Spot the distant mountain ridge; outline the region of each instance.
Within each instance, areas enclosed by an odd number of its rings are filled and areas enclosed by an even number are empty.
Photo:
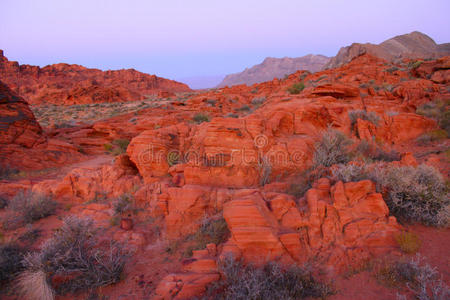
[[[243,84],[251,85],[257,83],[273,80],[273,78],[282,78],[286,75],[292,74],[301,69],[313,72],[320,71],[330,58],[322,55],[316,55],[310,54],[302,57],[294,58],[285,57],[283,58],[275,58],[267,57],[262,63],[246,69],[243,72],[227,75],[218,86],[219,87],[229,86]]]
[[[428,58],[433,59],[448,55],[450,55],[450,43],[440,44],[436,44],[434,40],[425,34],[415,31],[407,34],[396,36],[379,44],[375,44],[367,43],[363,44],[359,43],[353,43],[352,45],[341,48],[336,56],[332,58],[324,67],[324,69],[335,68],[347,63],[356,57],[366,53],[391,61],[400,60],[406,58]]]
[[[299,70],[307,70],[312,72],[339,67],[349,62],[356,57],[366,53],[382,58],[388,61],[397,61],[406,58],[410,58],[435,59],[443,56],[450,55],[450,43],[438,44],[429,36],[417,31],[393,37],[379,44],[365,43],[354,43],[350,46],[342,47],[338,52],[336,56],[330,58],[322,55],[316,55],[310,54],[302,57],[294,58],[266,58],[262,63],[246,69],[243,72],[227,75],[217,87],[231,86],[241,84],[251,85],[257,83],[273,80],[273,78],[282,78],[287,74],[292,74]]]

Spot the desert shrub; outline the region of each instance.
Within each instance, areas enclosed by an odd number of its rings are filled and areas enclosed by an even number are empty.
[[[320,141],[315,144],[315,147],[313,160],[315,166],[320,166],[320,165],[328,167],[334,164],[344,163],[348,162],[350,158],[349,151],[349,147],[352,143],[350,139],[345,136],[342,132],[330,128],[323,133]]]
[[[125,153],[130,142],[130,140],[126,139],[115,139],[117,140],[113,140],[112,143],[113,145],[117,146],[116,155]]]
[[[408,63],[408,68],[411,69],[415,69],[419,67],[423,62],[424,61],[412,61]]]
[[[436,101],[434,102],[429,102],[422,105],[417,108],[416,111],[417,114],[422,115],[435,120],[438,122],[439,127],[446,131],[448,137],[450,134],[450,101]]]
[[[239,115],[231,113],[227,113],[229,114],[225,115],[226,118],[238,118],[239,116]]]
[[[251,104],[254,105],[258,106],[261,105],[266,101],[266,97],[262,96],[264,97],[256,97],[252,99]]]
[[[269,158],[265,157],[261,157],[258,162],[258,167],[260,175],[260,185],[263,186],[269,183],[271,174],[272,174],[272,166],[270,162]]]
[[[212,219],[204,219],[200,227],[195,234],[191,235],[188,239],[194,242],[191,246],[190,251],[197,249],[204,249],[207,244],[213,243],[217,245],[225,242],[229,238],[230,234],[227,224],[224,218],[221,215],[220,218]]]
[[[14,244],[9,243],[0,245],[0,283],[6,283],[15,277],[17,273],[21,271],[24,267],[22,261],[26,251],[25,249],[19,246]]]
[[[364,120],[368,121],[377,126],[378,126],[380,119],[380,117],[374,112],[368,112],[364,110],[352,110],[348,112],[348,116],[349,116],[351,123],[351,125],[352,131],[358,119]]]
[[[438,171],[431,167],[426,165],[421,165],[416,168],[409,166],[397,166],[380,169],[375,175],[376,181],[380,188],[387,191],[387,197],[386,202],[389,207],[392,214],[401,219],[406,221],[419,222],[429,225],[445,225],[448,221],[448,206],[450,203],[448,196],[447,188],[442,176]]]
[[[62,227],[44,244],[40,252],[29,254],[24,257],[25,270],[18,278],[19,293],[28,298],[45,299],[49,295],[53,294],[53,290],[60,294],[93,288],[110,284],[119,281],[127,256],[120,246],[111,242],[108,247],[101,247],[97,234],[93,228],[92,220],[72,216],[64,219]],[[59,277],[57,286],[52,286],[51,282],[54,277]],[[35,295],[38,290],[40,295]]]
[[[305,87],[304,83],[303,82],[299,82],[290,86],[287,90],[290,94],[299,94]]]
[[[244,105],[242,106],[237,110],[240,111],[246,112],[251,111],[251,109],[248,105]]]
[[[206,103],[210,106],[215,107],[217,102],[217,100],[213,99],[210,99],[206,100]]]
[[[365,179],[369,179],[376,182],[378,191],[384,193],[384,198],[392,214],[402,221],[409,222],[419,222],[427,225],[440,226],[444,226],[448,224],[449,220],[449,210],[450,200],[448,196],[448,189],[442,176],[438,171],[431,167],[426,165],[421,165],[417,167],[407,166],[392,166],[379,164],[371,167],[351,165],[339,165],[332,170],[332,179],[336,180],[351,181],[357,181]]]
[[[395,66],[393,66],[391,67],[384,70],[384,71],[392,74],[394,72],[399,70],[399,68]]]
[[[423,134],[416,139],[416,142],[420,144],[426,144],[437,141],[442,140],[444,140],[448,138],[448,135],[446,131],[441,129],[436,129],[438,130],[433,130],[429,132]]]
[[[219,262],[219,268],[224,275],[223,279],[211,287],[208,292],[215,299],[251,300],[264,299],[271,300],[286,299],[301,299],[310,297],[319,298],[323,298],[332,293],[331,289],[328,285],[317,282],[309,271],[295,266],[283,270],[277,263],[269,263],[260,268],[249,265],[245,266],[241,261],[236,261],[231,257],[227,257]]]
[[[367,140],[362,140],[358,145],[356,148],[356,154],[361,154],[366,157],[374,161],[386,161],[388,162],[397,161],[401,159],[401,157],[400,153],[393,149],[387,150],[383,149],[382,147],[377,144],[371,144],[366,141]]]
[[[258,93],[258,87],[257,87],[252,90],[251,91],[252,94],[254,94]]]
[[[6,180],[10,179],[19,173],[20,171],[7,165],[0,165],[0,180]]]
[[[8,208],[16,212],[22,218],[25,223],[30,223],[54,214],[57,206],[57,204],[50,196],[37,194],[31,192],[27,192],[19,191],[11,200],[8,205]]]
[[[395,237],[396,241],[400,248],[403,252],[408,254],[412,254],[416,253],[419,249],[421,245],[421,241],[417,235],[411,232],[401,232],[400,234]]]
[[[134,209],[134,205],[133,204],[134,200],[132,195],[127,193],[125,193],[117,197],[113,202],[113,207],[114,213],[118,215]]]
[[[8,203],[7,199],[1,196],[0,197],[0,209],[1,209],[5,208],[8,204]]]
[[[110,144],[108,143],[103,145],[105,151],[110,152],[112,152],[113,148],[114,147]]]
[[[449,299],[450,295],[450,289],[442,279],[437,270],[426,263],[424,263],[418,254],[416,257],[407,262],[396,262],[390,265],[387,265],[377,273],[377,278],[383,283],[392,287],[397,287],[403,285],[407,287],[415,299],[428,300],[440,300]],[[402,295],[398,295],[398,299],[407,300],[406,296]]]
[[[209,122],[210,120],[209,116],[203,113],[198,113],[194,115],[193,120],[195,122],[198,124],[200,124],[204,122]]]
[[[325,167],[317,166],[319,167],[310,168],[301,172],[301,173],[297,175],[294,183],[292,183],[287,191],[288,194],[292,195],[297,198],[301,197],[311,188],[313,183],[320,178],[325,176],[326,172]]]

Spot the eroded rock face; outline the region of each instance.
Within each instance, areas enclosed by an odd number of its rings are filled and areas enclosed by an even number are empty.
[[[191,90],[186,84],[139,72],[133,69],[108,71],[103,71],[96,69],[89,69],[79,65],[72,65],[61,63],[43,67],[27,65],[20,65],[16,62],[7,60],[0,49],[0,75],[3,82],[7,84],[17,93],[24,98],[31,104],[53,103],[59,105],[66,105],[105,102],[115,102],[134,101],[142,99],[147,95],[156,94],[160,92],[186,92]]]
[[[41,127],[37,122],[26,101],[12,92],[8,86],[1,81],[0,83],[0,144],[17,144],[30,149],[35,144],[45,141]]]
[[[18,96],[4,83],[0,81],[0,165],[2,168],[15,169],[38,169],[60,165],[66,163],[75,161],[80,158],[81,154],[77,152],[75,147],[72,145],[60,140],[50,139],[43,133],[42,129],[36,120],[26,101],[22,98]]]
[[[248,192],[241,195],[237,194],[233,199],[224,205],[224,217],[230,229],[232,236],[225,246],[223,254],[230,252],[235,256],[242,257],[249,262],[260,264],[270,261],[279,261],[283,263],[290,263],[295,262],[301,264],[311,259],[318,261],[337,271],[347,265],[362,259],[391,250],[395,247],[394,235],[398,233],[400,227],[393,216],[389,216],[389,211],[381,195],[376,193],[374,184],[369,181],[352,182],[346,183],[338,182],[331,187],[329,180],[324,178],[315,183],[314,188],[309,190],[304,198],[297,204],[291,196],[274,193],[262,194],[257,191]]]

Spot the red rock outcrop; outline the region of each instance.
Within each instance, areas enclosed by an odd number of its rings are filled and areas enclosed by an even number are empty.
[[[337,271],[348,264],[352,264],[362,259],[391,250],[395,247],[394,235],[398,233],[400,227],[396,221],[395,217],[389,216],[389,211],[381,195],[375,192],[375,185],[369,181],[352,182],[346,183],[338,182],[331,187],[328,179],[320,179],[306,194],[305,198],[299,200],[299,204],[290,196],[284,194],[272,193],[262,194],[255,190],[243,191],[224,205],[224,217],[230,229],[232,237],[225,245],[223,254],[230,252],[235,256],[242,257],[249,262],[261,264],[270,261],[279,261],[285,264],[295,262],[301,264],[311,259],[324,264]]]
[[[10,88],[2,82],[0,82],[0,167],[7,169],[41,169],[73,162],[80,158],[81,154],[77,152],[76,148],[72,145],[60,140],[52,139],[48,139],[37,122],[26,101],[12,92]]]
[[[24,98],[31,104],[51,103],[59,105],[66,105],[105,102],[115,102],[134,101],[142,99],[148,95],[157,94],[161,92],[187,92],[191,89],[185,84],[152,75],[145,74],[132,69],[102,71],[97,69],[91,69],[78,65],[72,65],[61,63],[43,67],[27,65],[20,65],[16,62],[7,60],[0,49],[0,75],[3,82],[7,84],[18,94]]]

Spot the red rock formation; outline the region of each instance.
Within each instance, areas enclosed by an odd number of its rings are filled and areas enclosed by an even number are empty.
[[[81,154],[77,152],[74,146],[63,141],[54,139],[48,139],[37,122],[26,101],[12,92],[10,88],[2,82],[0,82],[0,165],[2,168],[15,169],[40,169],[72,162],[80,158]]]
[[[183,92],[190,91],[188,86],[178,82],[139,72],[133,69],[108,71],[103,71],[96,69],[89,69],[79,65],[72,65],[60,63],[43,67],[27,65],[20,65],[16,62],[7,60],[0,49],[0,74],[2,81],[8,85],[31,104],[50,103],[62,105],[104,102],[115,102],[134,101],[142,99],[149,95],[161,92]]]
[[[337,271],[350,263],[354,263],[369,256],[392,250],[395,245],[394,236],[400,228],[396,221],[395,217],[389,216],[389,211],[381,195],[375,192],[375,185],[369,181],[343,183],[339,182],[331,187],[328,179],[320,179],[298,204],[289,195],[274,193],[261,194],[257,191],[243,191],[224,205],[224,216],[230,229],[232,236],[225,246],[223,254],[230,252],[250,262],[260,264],[270,261],[279,261],[283,263],[290,263],[295,262],[302,264],[311,259],[324,264]]]

